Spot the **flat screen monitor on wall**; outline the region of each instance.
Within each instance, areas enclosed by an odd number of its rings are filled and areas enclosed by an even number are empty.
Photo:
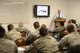
[[[50,6],[48,5],[34,5],[33,12],[35,17],[49,17],[50,15]]]

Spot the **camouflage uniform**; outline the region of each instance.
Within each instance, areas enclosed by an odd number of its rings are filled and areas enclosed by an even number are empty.
[[[42,37],[36,40],[32,45],[33,46],[30,50],[26,51],[25,49],[25,53],[52,53],[58,50],[58,43],[57,42],[53,37],[49,36],[44,36],[46,37]]]
[[[18,51],[17,50],[17,46],[16,45],[13,41],[2,38],[0,38],[0,53],[17,53]]]
[[[19,32],[26,31],[24,32],[30,31],[25,27],[20,27],[15,29]]]
[[[21,38],[21,34],[14,29],[11,30],[11,31],[7,33],[7,38],[14,41]]]
[[[29,45],[33,43],[38,37],[39,39],[40,34],[39,36],[39,28],[37,29],[33,32],[30,33],[26,41],[27,45]]]
[[[15,29],[19,32],[26,32],[27,35],[29,35],[30,31],[25,27],[20,27]]]
[[[63,49],[63,48],[72,46],[73,45],[79,44],[78,40],[79,41],[80,40],[80,36],[78,32],[73,32],[63,37],[60,41],[59,45],[59,49]]]

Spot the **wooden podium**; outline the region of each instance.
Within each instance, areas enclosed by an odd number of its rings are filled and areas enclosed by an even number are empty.
[[[61,22],[65,22],[67,20],[63,18],[57,18],[53,21],[55,22],[55,26],[56,28],[61,26],[60,23]]]

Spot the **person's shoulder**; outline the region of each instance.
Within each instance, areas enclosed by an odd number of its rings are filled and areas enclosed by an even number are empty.
[[[48,36],[38,38],[36,41],[45,42],[43,41],[50,40],[54,40],[52,41],[57,40],[51,36],[46,35]]]
[[[10,34],[9,30],[7,33],[6,31],[6,35],[9,35]]]
[[[61,40],[65,40],[71,37],[71,34],[67,34],[69,35],[65,35]]]
[[[48,38],[48,40],[49,38],[51,42],[57,42],[55,38],[51,36],[47,36]]]
[[[15,30],[15,34],[16,33],[20,35],[20,32],[19,32]]]
[[[21,33],[16,30],[14,29],[10,32],[19,34]]]
[[[43,41],[43,37],[40,37],[33,42],[35,43],[42,42]]]
[[[35,30],[34,32],[31,32],[31,35],[36,36],[34,35],[39,35],[39,30]]]
[[[7,39],[4,40],[8,43],[6,44],[15,45],[16,45],[14,41]]]

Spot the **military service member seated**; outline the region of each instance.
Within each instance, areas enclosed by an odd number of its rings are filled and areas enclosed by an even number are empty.
[[[0,26],[0,53],[18,53],[16,44],[12,41],[4,38],[5,36],[5,29],[4,28]]]
[[[65,47],[68,48],[71,46],[75,45],[80,44],[79,42],[80,38],[80,36],[78,32],[75,30],[78,30],[74,28],[76,27],[72,24],[67,26],[67,30],[69,34],[65,36],[60,40],[59,47],[60,50],[64,49]]]
[[[39,34],[40,25],[39,22],[35,21],[37,22],[34,22],[33,24],[35,31],[33,32],[31,32],[26,41],[27,46],[28,45],[32,44],[35,40],[39,38],[40,35]]]
[[[48,34],[48,31],[46,27],[41,27],[39,31],[41,37],[38,39],[31,45],[30,46],[29,50],[28,51],[26,48],[25,53],[53,53],[58,50],[57,41],[52,37]]]
[[[16,41],[16,40],[21,38],[21,36],[20,32],[19,32],[15,30],[13,25],[11,24],[10,24],[6,27],[8,27],[7,38],[8,39],[15,41]]]

